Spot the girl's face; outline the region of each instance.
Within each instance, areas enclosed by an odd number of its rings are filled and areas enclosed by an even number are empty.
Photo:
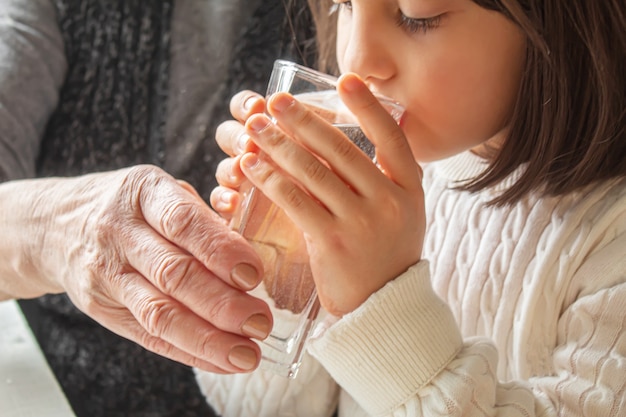
[[[372,89],[395,99],[406,107],[403,128],[417,161],[428,161],[445,158],[465,150],[476,148],[488,141],[496,142],[503,138],[515,101],[523,69],[526,42],[523,32],[513,23],[499,13],[481,8],[470,0],[355,0],[351,1],[337,0],[339,10],[337,49],[340,72],[355,72],[365,79]]]

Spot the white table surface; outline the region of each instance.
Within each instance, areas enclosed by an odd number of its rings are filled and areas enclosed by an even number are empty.
[[[0,302],[0,417],[75,417],[69,404],[45,359],[19,307],[15,301]]]

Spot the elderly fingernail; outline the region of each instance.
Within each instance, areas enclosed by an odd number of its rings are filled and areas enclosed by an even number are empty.
[[[231,280],[235,283],[241,288],[247,291],[253,289],[257,285],[259,280],[259,276],[258,272],[255,268],[248,264],[237,264],[231,272]]]
[[[256,352],[252,349],[248,347],[244,346],[236,346],[229,352],[228,357],[229,362],[234,366],[240,369],[248,371],[254,369],[257,364],[257,356]]]
[[[249,337],[258,339],[262,340],[266,338],[269,334],[271,330],[271,323],[268,317],[262,314],[255,314],[248,318],[243,324],[241,329],[242,333]]]

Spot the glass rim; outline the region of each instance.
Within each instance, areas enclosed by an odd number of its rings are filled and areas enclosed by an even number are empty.
[[[321,82],[329,85],[329,90],[336,89],[338,80],[338,77],[337,77],[291,61],[283,59],[277,59],[274,63],[274,70],[281,68],[291,71],[293,75],[297,74],[306,80],[318,83]],[[398,124],[406,111],[405,107],[396,100],[379,93],[372,91],[372,93],[387,109]],[[269,84],[273,84],[271,78]]]

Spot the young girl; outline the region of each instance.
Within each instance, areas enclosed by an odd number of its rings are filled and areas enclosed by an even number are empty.
[[[622,0],[446,0],[339,0],[331,8],[337,13],[336,54],[341,77],[338,90],[377,148],[377,167],[340,133],[283,92],[268,98],[267,109],[278,123],[259,113],[266,102],[248,91],[237,95],[230,105],[236,120],[223,124],[216,135],[222,149],[234,157],[223,161],[216,175],[221,185],[212,194],[213,207],[228,218],[239,201],[235,190],[246,177],[285,210],[305,234],[320,302],[330,314],[325,331],[312,338],[299,378],[291,381],[261,371],[224,376],[198,372],[199,383],[211,404],[225,416],[330,416],[338,406],[339,416],[626,416],[626,31],[626,11]],[[369,89],[397,99],[407,109],[399,127],[377,103]]]

